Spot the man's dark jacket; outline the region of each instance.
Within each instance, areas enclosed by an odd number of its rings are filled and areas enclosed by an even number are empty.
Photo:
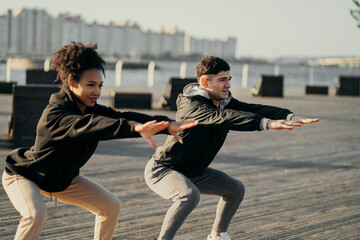
[[[177,106],[176,121],[182,121],[188,119],[193,119],[199,121],[199,125],[195,127],[182,131],[180,135],[183,139],[183,145],[172,136],[169,135],[164,145],[158,148],[153,156],[154,160],[170,167],[182,173],[186,176],[190,178],[198,176],[208,167],[222,146],[225,140],[229,130],[244,131],[252,131],[256,130],[260,131],[260,123],[263,118],[278,119],[286,119],[287,115],[292,113],[289,110],[270,106],[241,102],[231,97],[231,92],[228,99],[221,102],[220,107],[216,107],[205,91],[199,88],[198,84],[190,84],[184,88],[184,93],[179,95],[177,101]]]
[[[36,137],[34,146],[30,148],[19,148],[14,150],[7,156],[5,164],[5,170],[10,174],[18,174],[33,181],[42,189],[49,192],[57,192],[65,190],[79,173],[79,169],[86,163],[95,151],[99,141],[110,139],[140,137],[138,133],[134,131],[134,122],[144,123],[151,120],[163,121],[172,121],[168,118],[163,116],[150,116],[143,114],[132,112],[120,112],[108,107],[97,104],[93,107],[85,110],[83,115],[74,100],[75,96],[69,91],[60,90],[60,92],[52,95],[48,105],[44,110],[37,126]]]

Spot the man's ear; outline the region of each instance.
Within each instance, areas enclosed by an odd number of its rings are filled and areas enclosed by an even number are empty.
[[[201,88],[205,89],[206,88],[208,87],[208,81],[206,76],[202,76],[200,79],[200,82],[199,80]]]

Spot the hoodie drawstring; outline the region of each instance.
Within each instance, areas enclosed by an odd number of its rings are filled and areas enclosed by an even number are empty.
[[[57,202],[57,198],[55,193],[54,196],[54,200],[55,206],[58,206]],[[52,202],[53,195],[51,194],[54,194],[50,192],[50,202]]]

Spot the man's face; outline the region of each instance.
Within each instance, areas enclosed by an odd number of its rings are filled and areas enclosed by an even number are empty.
[[[230,71],[222,71],[217,74],[208,76],[205,86],[202,85],[202,87],[209,95],[209,96],[213,101],[216,106],[219,106],[220,101],[228,98],[229,91],[231,86],[230,81],[232,77],[230,75]]]

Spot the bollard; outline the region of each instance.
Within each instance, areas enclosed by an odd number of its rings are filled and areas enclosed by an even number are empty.
[[[280,70],[279,65],[276,65],[274,69],[274,74],[275,76],[279,76],[280,72]]]
[[[120,60],[116,63],[115,70],[115,85],[116,87],[120,87],[121,86],[122,76],[123,61],[121,60]]]
[[[314,85],[314,68],[311,66],[309,73],[309,83],[310,85]]]
[[[182,62],[180,66],[180,78],[182,78],[182,79],[186,78],[186,70],[187,64],[186,62]]]
[[[46,58],[44,62],[44,71],[46,72],[50,71],[51,67],[51,58]]]
[[[242,73],[242,88],[247,88],[248,78],[248,71],[249,67],[248,64],[246,64],[243,66]]]
[[[153,87],[154,85],[154,79],[155,67],[155,63],[156,62],[152,61],[148,64],[148,87]]]
[[[10,58],[7,59],[6,68],[6,82],[11,82],[11,65],[12,59]]]

